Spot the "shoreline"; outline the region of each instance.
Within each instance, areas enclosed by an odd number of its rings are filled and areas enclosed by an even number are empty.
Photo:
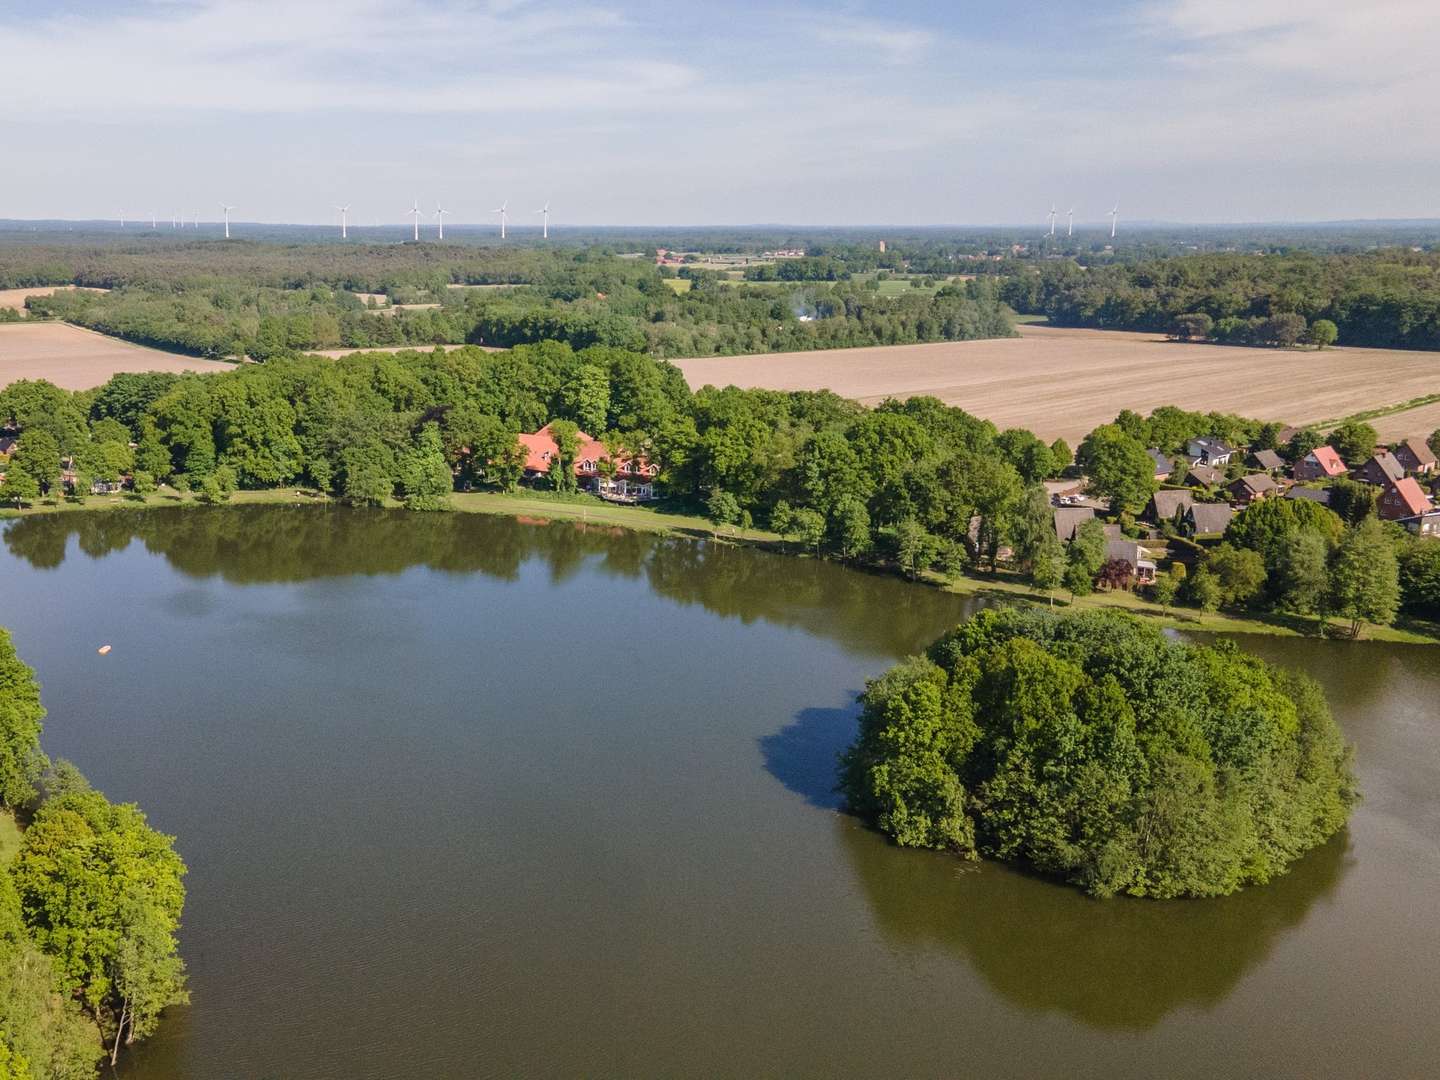
[[[815,558],[796,550],[777,534],[759,529],[724,529],[718,533],[706,518],[580,497],[556,498],[547,493],[455,492],[451,497],[455,512],[507,516],[536,524],[565,521],[758,548],[789,557]],[[1053,607],[1068,610],[1117,610],[1131,614],[1161,628],[1190,632],[1292,637],[1326,640],[1318,619],[1263,613],[1243,616],[1172,607],[1167,609],[1130,591],[1097,592],[1074,599],[1056,592]],[[855,571],[891,575],[959,595],[1050,606],[1050,599],[1013,575],[964,572],[952,579],[930,571],[910,580],[892,566],[838,563]],[[181,496],[168,487],[142,500],[133,496],[91,496],[81,505],[70,500],[46,501],[23,510],[0,508],[0,522],[36,516],[85,512],[117,512],[208,506],[193,496]],[[312,489],[288,487],[255,491],[237,491],[217,508],[251,505],[349,507]],[[1412,621],[1393,626],[1367,626],[1358,643],[1370,641],[1429,646],[1440,645],[1440,627]],[[403,509],[398,502],[389,501],[385,509]]]

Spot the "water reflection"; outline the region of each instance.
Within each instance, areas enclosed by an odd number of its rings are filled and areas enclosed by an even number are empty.
[[[759,742],[766,770],[789,790],[803,796],[810,805],[826,809],[838,809],[844,802],[836,790],[838,756],[855,738],[860,707],[853,702],[859,691],[847,695],[852,701],[848,706],[833,708],[808,708],[801,711],[793,722],[779,731],[761,738]]]
[[[188,576],[220,578],[234,584],[293,582],[340,576],[398,574],[417,565],[452,574],[478,573],[505,581],[516,581],[527,561],[542,560],[551,582],[563,583],[589,567],[616,577],[644,578],[657,594],[727,617],[793,627],[883,656],[925,648],[939,628],[960,620],[968,611],[966,600],[928,588],[856,572],[835,564],[704,542],[566,522],[548,523],[472,514],[431,515],[305,506],[243,506],[33,516],[13,522],[3,535],[8,550],[40,570],[62,565],[72,535],[83,553],[99,559],[138,541]]]
[[[995,863],[966,864],[943,854],[900,850],[848,818],[840,818],[836,827],[877,923],[891,943],[904,949],[937,950],[964,959],[996,991],[1024,1009],[1059,1012],[1100,1029],[1148,1029],[1180,1007],[1210,1007],[1226,998],[1250,970],[1263,961],[1281,938],[1301,925],[1316,902],[1332,894],[1352,864],[1345,832],[1303,858],[1280,880],[1227,897],[1197,901],[1092,900],[1079,892]]]

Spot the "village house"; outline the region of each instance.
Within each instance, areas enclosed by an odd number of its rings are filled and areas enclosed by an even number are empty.
[[[1385,482],[1379,502],[1379,515],[1383,520],[1398,521],[1421,517],[1434,511],[1435,505],[1413,477],[1402,478]]]
[[[1234,509],[1226,503],[1201,503],[1197,502],[1191,505],[1185,512],[1183,520],[1185,533],[1192,538],[1204,536],[1213,536],[1222,534],[1234,516]]]
[[[1244,476],[1230,484],[1228,489],[1237,504],[1243,508],[1263,499],[1281,493],[1280,485],[1267,473],[1255,473]]]
[[[1220,468],[1229,464],[1235,452],[1229,445],[1217,438],[1202,436],[1190,440],[1187,444],[1187,453],[1192,465],[1203,465]]]
[[[1143,585],[1154,583],[1156,573],[1156,563],[1148,558],[1148,554],[1138,542],[1125,538],[1107,540],[1106,548],[1106,561],[1117,561],[1126,563],[1132,568],[1135,583]]]
[[[1225,472],[1223,468],[1200,464],[1191,466],[1187,472],[1184,481],[1187,486],[1210,488],[1215,487],[1223,483],[1225,479]]]
[[[1184,513],[1194,502],[1193,493],[1188,490],[1163,490],[1155,492],[1146,508],[1145,517],[1156,524],[1163,524],[1167,522],[1178,522]]]
[[[1054,521],[1057,538],[1063,543],[1073,540],[1077,531],[1084,522],[1095,518],[1095,511],[1092,507],[1076,506],[1064,506],[1053,509]]]
[[[627,502],[646,501],[656,498],[655,480],[660,468],[643,457],[621,458],[616,463],[613,477],[606,475],[610,455],[603,443],[582,431],[576,431],[577,446],[573,468],[582,488],[609,500]],[[526,451],[525,477],[532,480],[549,475],[552,462],[559,457],[559,447],[548,424],[535,433],[522,433],[517,438]]]
[[[1286,463],[1277,451],[1270,449],[1254,450],[1250,455],[1250,459],[1256,468],[1272,474],[1282,473],[1286,467]]]
[[[1327,445],[1322,445],[1309,452],[1305,457],[1295,463],[1294,474],[1296,480],[1309,481],[1333,479],[1349,471],[1337,451]]]
[[[1398,459],[1387,450],[1379,450],[1355,472],[1355,478],[1367,483],[1383,486],[1388,482],[1401,480],[1405,475],[1405,469]]]
[[[1396,445],[1393,450],[1394,457],[1407,472],[1423,477],[1434,475],[1437,471],[1437,457],[1424,440],[1417,438],[1409,438]]]
[[[1289,488],[1285,497],[1292,500],[1298,500],[1302,499],[1312,501],[1328,507],[1331,500],[1331,491],[1327,488],[1316,488],[1297,485]]]
[[[1170,475],[1174,467],[1173,462],[1157,448],[1149,448],[1146,452],[1151,458],[1154,463],[1154,478],[1157,483],[1163,483]]]

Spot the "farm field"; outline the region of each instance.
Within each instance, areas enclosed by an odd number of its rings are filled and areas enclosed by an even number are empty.
[[[437,348],[444,349],[446,353],[466,346],[458,344],[418,344],[416,345],[384,346],[361,348],[352,347],[318,350],[305,350],[306,354],[334,359],[359,353],[394,353],[415,351],[430,352]],[[472,346],[488,352],[505,351],[497,347],[496,346]]]
[[[1431,404],[1369,420],[1383,441],[1389,442],[1410,436],[1428,437],[1430,433],[1440,429],[1440,401]],[[1435,388],[1440,392],[1440,384]]]
[[[166,352],[134,344],[64,323],[36,321],[0,325],[0,388],[18,379],[44,378],[65,389],[76,390],[99,386],[118,372],[181,371],[218,371],[231,369],[232,364]]]
[[[48,296],[60,291],[74,291],[78,286],[68,285],[62,286],[40,286],[36,287],[0,290],[0,308],[7,308],[25,313],[25,298],[32,296]],[[86,291],[104,291],[96,289]]]
[[[887,397],[932,395],[1005,427],[1028,427],[1046,440],[1062,437],[1072,444],[1126,407],[1144,413],[1163,403],[1203,411],[1218,410],[1301,425],[1432,394],[1440,387],[1440,353],[1374,349],[1278,350],[1168,342],[1152,334],[1021,325],[1019,338],[729,357],[674,360],[693,388],[707,384],[782,389],[826,389],[873,405]],[[1430,406],[1371,421],[1384,435],[1429,434],[1440,407]]]

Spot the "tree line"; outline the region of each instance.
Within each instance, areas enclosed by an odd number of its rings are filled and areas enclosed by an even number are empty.
[[[1440,253],[1396,249],[1370,253],[1206,254],[1082,266],[1069,259],[1019,265],[1003,282],[1000,295],[1018,312],[1042,314],[1057,325],[1145,331],[1247,344],[1291,345],[1303,340],[1312,327],[1320,326],[1321,345],[1337,340],[1347,345],[1413,349],[1440,349]]]
[[[184,903],[184,864],[173,848],[173,839],[152,829],[136,805],[110,803],[66,760],[49,761],[39,746],[45,712],[33,671],[18,659],[8,633],[0,628],[0,814],[9,815],[25,826],[19,850],[0,870],[0,1076],[8,1080],[79,1080],[95,1076],[102,1057],[114,1065],[123,1046],[154,1033],[164,1009],[188,1000],[176,936]]]

